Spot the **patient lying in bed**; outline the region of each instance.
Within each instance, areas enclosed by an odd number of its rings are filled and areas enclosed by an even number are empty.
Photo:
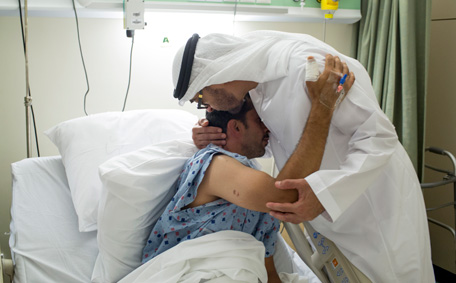
[[[265,263],[269,278],[268,282],[281,282],[274,266],[273,258],[279,225],[279,221],[268,214],[266,203],[270,201],[283,202],[294,202],[299,198],[296,190],[277,190],[274,185],[276,179],[263,172],[258,170],[250,159],[263,156],[269,139],[269,131],[261,121],[248,96],[241,110],[237,115],[221,111],[208,112],[206,116],[212,126],[221,127],[227,136],[226,145],[223,149],[213,145],[204,148],[187,161],[178,181],[177,192],[153,228],[143,252],[143,264],[149,260],[184,241],[222,230],[233,230],[245,232],[253,236],[265,245]],[[315,133],[325,140],[327,132],[321,129],[328,129],[332,110],[314,106],[308,120],[318,117],[311,125],[312,129],[306,129],[303,136],[313,131],[312,138],[316,138]],[[294,177],[291,166],[285,166],[276,180]],[[315,161],[309,160],[309,168],[318,168],[321,156]],[[321,119],[321,114],[328,115],[329,119]],[[303,148],[313,148],[308,144],[303,143]]]

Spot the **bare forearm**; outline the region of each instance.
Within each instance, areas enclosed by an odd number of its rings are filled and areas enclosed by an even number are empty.
[[[311,110],[305,128],[294,152],[285,165],[278,177],[279,181],[286,178],[303,178],[316,171],[320,168],[327,137],[334,108],[330,109],[326,105],[335,106],[343,94],[338,87],[340,80],[340,75],[348,75],[349,70],[346,64],[341,62],[337,56],[334,57],[328,54],[325,60],[325,68],[323,72],[319,77],[317,81],[306,81],[307,93],[312,102]],[[343,88],[347,93],[354,82],[354,75],[350,72],[350,76]],[[323,97],[325,101],[325,105],[321,102]],[[310,55],[309,60],[314,58]]]
[[[304,131],[293,153],[277,177],[276,180],[303,178],[311,174],[319,169],[322,161],[324,150],[332,116],[332,110],[317,102],[314,102],[311,109]]]

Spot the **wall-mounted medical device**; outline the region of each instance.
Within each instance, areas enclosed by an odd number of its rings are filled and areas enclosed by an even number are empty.
[[[325,13],[324,18],[327,19],[333,19],[334,17],[334,13],[339,7],[339,0],[321,0],[321,8]]]
[[[124,12],[124,28],[127,30],[144,29],[144,28],[146,24],[144,20],[145,9],[144,0],[124,0],[123,6]]]
[[[229,14],[236,10],[236,21],[258,21],[281,22],[324,22],[325,15],[328,10],[322,10],[321,5],[326,3],[329,5],[337,3],[338,7],[336,13],[332,13],[333,16],[332,23],[340,23],[351,24],[361,20],[360,6],[361,8],[361,0],[345,0],[339,1],[307,0],[305,1],[297,0],[183,0],[144,0],[145,12],[182,12],[187,13],[191,12],[206,13],[222,13]],[[124,0],[76,0],[76,5],[81,16],[91,17],[95,17],[99,16],[104,17],[110,13],[122,12]],[[71,1],[51,0],[30,0],[29,11],[31,16],[37,15],[42,16],[50,15],[58,17],[58,13],[65,15],[65,12],[71,11],[72,6]],[[0,15],[8,15],[8,11],[15,15],[17,7],[17,0],[0,0]],[[334,11],[334,9],[329,9],[329,11]]]

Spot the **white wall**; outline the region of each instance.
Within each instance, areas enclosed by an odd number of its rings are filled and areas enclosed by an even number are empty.
[[[269,29],[293,32],[308,33],[322,39],[323,35],[323,24],[295,23],[238,22],[233,25],[231,16],[224,17],[220,15],[210,18],[184,15],[174,16],[155,15],[147,19],[148,25],[145,30],[136,32],[133,56],[133,72],[127,110],[150,108],[177,108],[177,102],[172,96],[171,66],[174,53],[195,31],[202,36],[211,32],[222,32],[242,34],[248,31],[260,29]],[[30,83],[37,122],[41,156],[58,155],[57,148],[43,135],[43,131],[65,120],[83,116],[83,96],[86,90],[85,79],[79,52],[74,18],[54,18],[34,17],[29,19],[29,47]],[[26,157],[25,132],[25,112],[23,102],[25,94],[25,71],[19,17],[10,17],[2,16],[0,20],[0,130],[1,134],[0,159],[0,243],[7,258],[11,258],[8,248],[8,236],[3,234],[9,231],[11,195],[11,175],[10,164]],[[121,110],[127,85],[131,40],[126,37],[122,19],[118,18],[110,19],[80,18],[81,39],[90,83],[90,91],[87,101],[87,110],[89,114]],[[327,42],[346,54],[350,55],[352,39],[355,33],[355,25],[327,25]],[[188,105],[182,108],[203,117],[204,112]],[[169,37],[171,47],[162,47],[163,36]],[[272,161],[266,160],[265,165],[270,166]]]

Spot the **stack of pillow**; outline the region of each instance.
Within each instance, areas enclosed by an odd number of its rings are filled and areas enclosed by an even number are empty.
[[[140,265],[142,250],[153,225],[175,192],[174,186],[186,160],[197,151],[191,139],[191,129],[197,121],[197,117],[185,111],[170,109],[158,109],[154,110],[139,110],[124,112],[110,112],[83,117],[64,122],[48,130],[46,134],[59,149],[66,172],[74,206],[78,217],[79,232],[97,231],[97,238],[99,251],[92,277],[92,282],[116,282]]]

